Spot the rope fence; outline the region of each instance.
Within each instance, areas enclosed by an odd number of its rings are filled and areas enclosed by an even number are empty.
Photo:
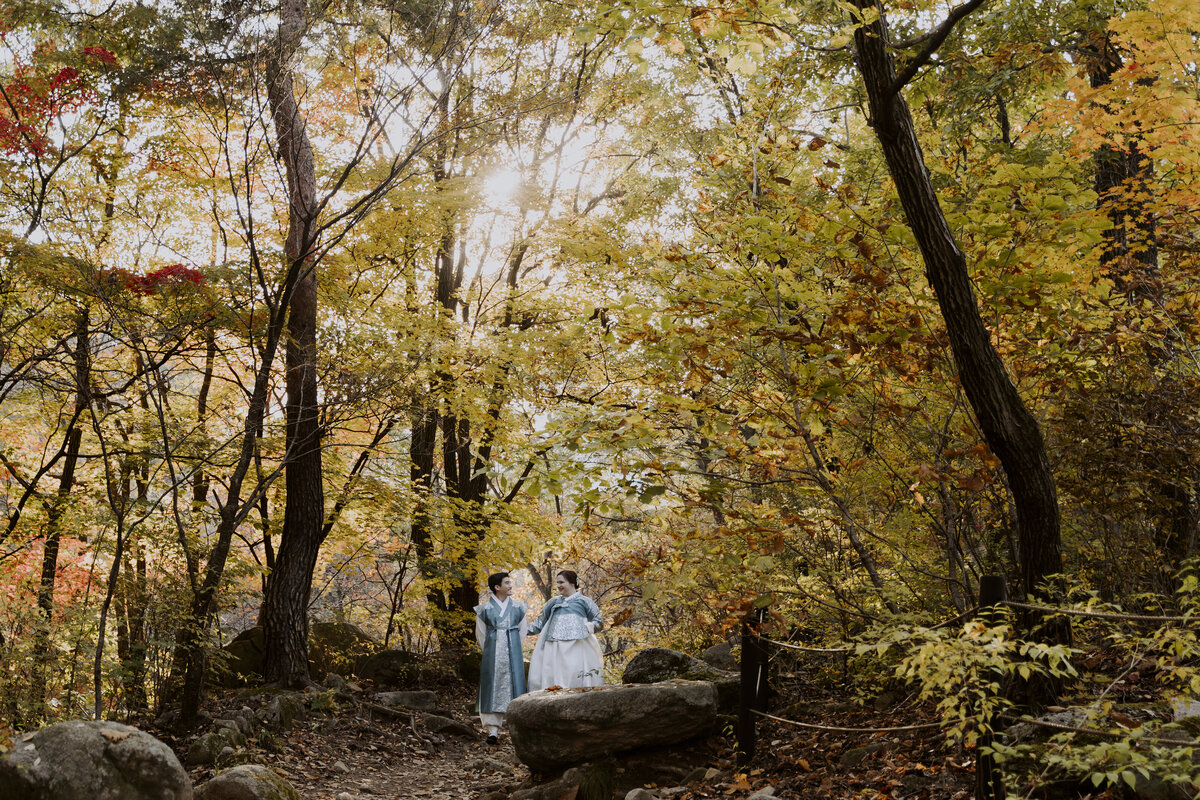
[[[1056,731],[1076,733],[1118,740],[1127,738],[1128,734],[1106,729],[1077,727],[1055,723],[1024,716],[1020,717],[1006,714],[1002,714],[998,717],[1014,724],[1028,724],[1033,726]],[[1170,747],[1188,747],[1195,748],[1200,747],[1200,740],[1181,740],[1158,737],[1140,737],[1137,742]]]
[[[1004,601],[998,604],[1013,608],[1050,614],[1059,614],[1078,617],[1151,623],[1192,622],[1196,619],[1185,615],[1166,616],[1160,615],[1125,614],[1113,612],[1099,612],[1082,609],[1063,608],[1009,601]],[[857,648],[852,646],[825,648],[804,646],[759,635],[760,641],[793,651],[815,654],[854,654]],[[978,615],[981,607],[977,605],[961,614],[934,625],[928,626],[927,630],[936,630],[964,622]]]
[[[855,652],[855,647],[827,648],[821,648],[807,647],[771,639],[766,637],[759,637],[761,641],[781,647],[789,650],[817,654],[851,654]]]
[[[1004,605],[1014,608],[1045,613],[1090,618],[1127,621],[1160,623],[1177,622],[1193,622],[1196,618],[1185,615],[1163,616],[1090,611],[1083,609],[1070,609],[1030,604],[1013,601],[1005,601]]]
[[[741,684],[741,704],[737,739],[739,763],[745,763],[754,757],[756,740],[755,720],[762,719],[810,730],[858,734],[894,733],[944,728],[947,723],[937,722],[885,727],[851,727],[819,724],[788,719],[767,712],[767,702],[770,691],[769,670],[772,659],[769,646],[796,652],[820,655],[848,655],[858,652],[857,646],[825,647],[809,647],[766,637],[759,632],[766,622],[766,608],[760,608],[744,620],[742,631]],[[927,630],[936,630],[981,617],[986,621],[1001,607],[1040,613],[1116,621],[1163,624],[1196,622],[1197,617],[1192,615],[1152,615],[1096,611],[1072,608],[1062,608],[1012,601],[1007,598],[1007,587],[1002,576],[988,575],[981,578],[978,605],[963,613],[932,626]],[[975,800],[1003,800],[1006,796],[1003,780],[990,749],[995,737],[990,726],[982,722],[985,715],[981,713],[964,718],[968,721],[982,721],[978,742],[980,749],[976,762]],[[1031,718],[1000,714],[993,718],[1016,724],[1026,724],[1052,730],[1115,739],[1128,738],[1130,734],[1112,730],[1073,727]],[[1200,748],[1200,741],[1141,736],[1135,742],[1167,747]],[[1001,678],[999,693],[1004,691]]]
[[[756,716],[779,723],[811,730],[846,733],[870,734],[908,732],[920,730],[940,729],[946,726],[946,722],[921,723],[903,726],[875,727],[853,727],[826,725],[802,722],[785,718],[765,712],[754,710]],[[996,717],[1012,724],[1027,724],[1035,727],[1062,732],[1069,732],[1117,740],[1128,738],[1130,733],[1107,729],[1070,726],[1033,718],[1001,714]],[[1148,736],[1137,739],[1138,743],[1181,748],[1200,748],[1200,740],[1182,740]],[[981,719],[983,715],[976,715],[956,721],[965,721]]]
[[[778,722],[807,729],[820,730],[834,732],[857,733],[885,733],[921,730],[939,728],[943,727],[943,723],[939,722],[925,723],[903,726],[883,727],[852,727],[832,726],[801,722],[780,717],[764,712],[755,710],[754,713],[758,716]]]
[[[852,654],[856,652],[857,648],[853,646],[827,648],[807,647],[788,642],[773,639],[760,635],[758,640],[783,648],[794,651],[816,654]],[[929,630],[935,630],[966,621],[976,615],[980,609],[978,605],[971,609],[935,625],[929,626]]]

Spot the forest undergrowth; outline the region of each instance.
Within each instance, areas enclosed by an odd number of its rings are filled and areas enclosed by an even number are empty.
[[[911,685],[865,677],[856,658],[830,658],[777,656],[772,665],[770,715],[757,724],[757,750],[752,760],[738,764],[732,724],[689,753],[708,753],[706,764],[680,761],[677,771],[694,779],[644,784],[656,797],[683,800],[698,798],[747,798],[770,790],[778,798],[837,800],[963,800],[973,796],[978,747],[947,735],[938,707]],[[366,798],[470,798],[502,800],[556,777],[533,774],[520,762],[507,735],[498,747],[486,745],[482,738],[428,730],[417,718],[389,712],[372,701],[373,687],[367,681],[336,693],[336,701],[282,733],[262,732],[237,753],[221,760],[221,769],[236,763],[263,763],[282,774],[306,800],[362,800]],[[1065,686],[1064,703],[1077,707],[1104,706],[1097,723],[1127,729],[1141,725],[1130,718],[1129,708],[1144,708],[1164,715],[1163,686],[1153,661],[1131,664],[1126,653],[1112,647],[1077,651],[1081,678]],[[1006,777],[1010,796],[1123,797],[1120,787],[1034,781],[1011,770]],[[478,723],[471,711],[475,688],[464,681],[450,681],[436,687],[444,712],[471,727]],[[214,692],[205,711],[217,720],[258,699],[251,690]],[[186,759],[190,738],[162,729],[151,729]],[[196,786],[214,776],[214,766],[191,768]]]

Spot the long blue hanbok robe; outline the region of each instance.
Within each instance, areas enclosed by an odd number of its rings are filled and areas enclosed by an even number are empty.
[[[511,700],[527,692],[521,643],[525,630],[526,606],[510,598],[504,606],[493,596],[487,601],[476,607],[476,637],[482,651],[482,656],[477,707],[486,724],[499,726]]]

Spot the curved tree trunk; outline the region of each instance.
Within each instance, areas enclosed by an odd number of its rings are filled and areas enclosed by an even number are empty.
[[[1061,570],[1060,516],[1054,480],[1040,427],[1022,400],[992,342],[980,314],[964,256],[952,234],[927,171],[909,107],[901,93],[904,85],[944,40],[956,23],[982,3],[974,0],[954,10],[944,24],[934,31],[925,50],[910,62],[901,75],[897,73],[889,42],[883,7],[870,0],[854,0],[863,13],[878,11],[878,20],[855,30],[857,61],[868,94],[871,119],[908,222],[922,252],[928,280],[935,290],[962,386],[988,445],[1000,460],[1013,497],[1016,520],[1021,589],[1026,597],[1036,592],[1047,577]]]

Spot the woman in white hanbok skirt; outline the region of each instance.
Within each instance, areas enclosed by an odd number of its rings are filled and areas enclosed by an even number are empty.
[[[528,691],[535,691],[552,687],[573,688],[600,686],[603,682],[603,651],[594,633],[604,628],[601,613],[596,603],[578,591],[578,579],[575,571],[563,570],[558,573],[555,584],[559,594],[546,603],[540,616],[528,629],[528,635],[541,634],[532,654],[529,668]]]

